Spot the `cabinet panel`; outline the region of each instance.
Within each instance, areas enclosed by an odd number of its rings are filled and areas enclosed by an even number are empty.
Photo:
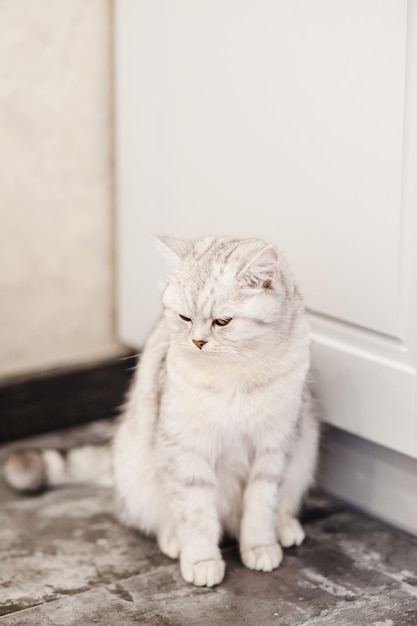
[[[315,379],[324,416],[333,425],[382,445],[414,456],[415,390],[416,369],[360,349],[314,334],[313,360],[318,364]]]
[[[272,0],[224,0],[157,2],[123,3],[133,13],[135,48],[120,39],[119,80],[129,84],[131,102],[119,102],[121,131],[126,118],[125,141],[135,170],[127,182],[146,231],[152,229],[155,216],[165,233],[255,233],[274,240],[287,250],[311,309],[394,336],[398,334],[397,298],[400,254],[402,134],[404,95],[406,3],[371,0],[330,3],[324,0],[287,2]]]

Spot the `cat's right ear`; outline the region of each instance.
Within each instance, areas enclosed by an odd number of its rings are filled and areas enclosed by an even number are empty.
[[[182,240],[163,236],[157,236],[157,246],[161,251],[167,260],[171,269],[176,270],[184,258],[191,252],[192,246],[192,242]]]
[[[267,245],[259,252],[253,256],[244,268],[240,275],[241,284],[251,288],[270,288],[277,274],[278,254],[273,245]]]

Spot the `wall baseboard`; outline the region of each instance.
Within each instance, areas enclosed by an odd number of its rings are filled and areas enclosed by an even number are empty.
[[[45,373],[24,379],[18,379],[0,384],[0,443],[78,425],[99,419],[115,417],[124,398],[136,362],[135,358],[118,358],[88,365]]]
[[[326,426],[323,436],[321,459],[318,474],[318,487],[325,493],[354,508],[413,535],[417,535],[417,460],[373,443],[333,427]]]

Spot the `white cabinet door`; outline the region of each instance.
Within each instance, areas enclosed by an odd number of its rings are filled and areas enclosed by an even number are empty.
[[[274,242],[290,260],[309,309],[314,332],[314,352],[319,390],[326,420],[339,427],[410,456],[417,456],[416,382],[417,350],[417,125],[417,25],[415,0],[339,0],[118,0],[116,8],[117,166],[118,171],[119,335],[129,345],[141,345],[159,310],[157,282],[163,280],[163,264],[154,249],[153,232],[186,238],[211,234],[258,236]]]

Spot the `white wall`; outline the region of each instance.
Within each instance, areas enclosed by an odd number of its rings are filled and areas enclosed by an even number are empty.
[[[2,0],[0,6],[0,378],[117,354],[121,348],[114,337],[113,215],[112,121],[112,0]]]

